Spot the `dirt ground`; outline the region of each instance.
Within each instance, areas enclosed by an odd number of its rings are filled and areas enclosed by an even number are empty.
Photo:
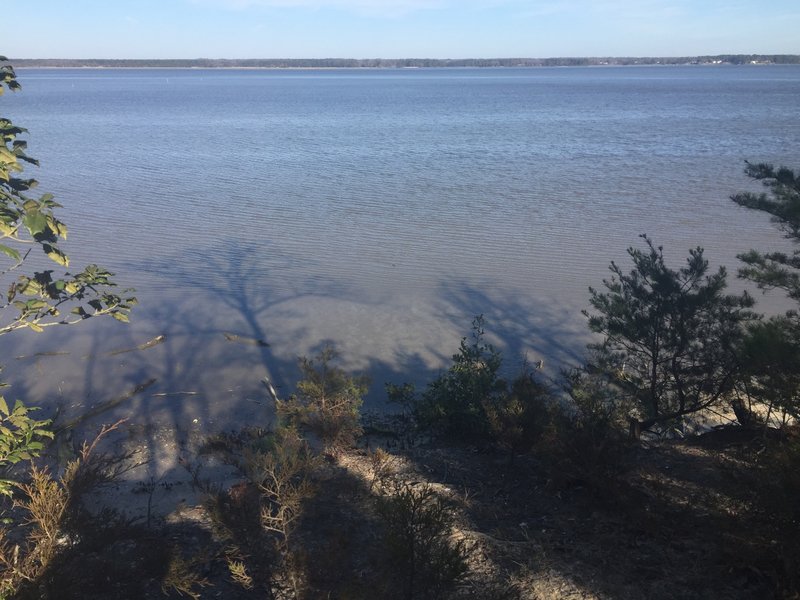
[[[511,457],[487,448],[445,446],[427,441],[404,447],[368,435],[357,448],[326,456],[313,471],[313,494],[305,499],[294,537],[292,571],[297,574],[303,598],[399,598],[381,540],[382,526],[374,502],[393,483],[428,487],[446,502],[455,520],[451,538],[467,548],[468,573],[443,598],[534,599],[798,598],[798,511],[782,499],[782,492],[764,470],[764,447],[757,441],[722,435],[639,444],[628,449],[613,477],[556,470],[538,454]],[[267,538],[251,537],[245,520],[238,524],[242,538],[221,535],[208,499],[212,496],[231,509],[247,505],[248,481],[206,438],[190,437],[176,443],[174,434],[131,430],[117,440],[118,450],[129,451],[129,464],[146,464],[154,454],[141,440],[161,440],[159,452],[177,457],[174,468],[151,473],[135,467],[87,499],[94,517],[65,537],[62,554],[25,598],[287,598],[256,583],[249,588],[233,581],[229,566],[232,552],[258,571],[270,555],[259,546]],[[378,465],[374,451],[379,445],[387,452]]]

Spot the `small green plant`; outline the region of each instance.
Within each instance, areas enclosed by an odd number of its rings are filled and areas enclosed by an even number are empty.
[[[409,411],[418,427],[451,440],[472,443],[493,443],[514,455],[531,449],[547,427],[552,396],[548,387],[536,378],[534,370],[524,366],[521,372],[510,384],[499,376],[503,356],[493,345],[485,341],[485,321],[482,314],[473,319],[471,342],[465,336],[461,341],[459,352],[452,357],[452,365],[429,385],[421,396],[416,395],[411,385],[387,386],[388,398]]]
[[[777,518],[782,518],[789,522],[797,522],[800,518],[800,504],[797,500],[800,496],[800,424],[785,425],[779,432],[779,439],[770,441],[764,449],[763,453],[758,456],[758,461],[764,466],[758,473],[761,479],[755,488],[762,492],[770,508],[770,512]]]
[[[583,369],[575,369],[563,373],[562,387],[570,402],[552,404],[551,423],[539,445],[540,453],[552,462],[554,478],[560,480],[566,479],[579,481],[601,491],[614,487],[616,475],[620,472],[630,439],[625,430],[625,421],[629,405],[603,375],[590,373]],[[632,423],[639,423],[633,418]]]
[[[208,580],[197,573],[195,560],[188,560],[183,558],[176,548],[170,557],[166,572],[162,584],[162,590],[165,594],[169,594],[173,590],[182,596],[186,596],[196,600],[200,600],[202,596],[198,590],[209,585]]]
[[[416,403],[418,402],[415,385],[409,383],[395,384],[386,382],[385,386],[388,402],[400,406],[400,413],[389,416],[390,422],[390,431],[399,442],[402,448],[409,448],[413,446],[416,438],[417,430],[417,424],[414,415]]]
[[[272,440],[272,446],[268,451],[244,452],[244,468],[249,480],[255,484],[262,497],[260,517],[262,528],[276,535],[276,544],[279,551],[284,553],[288,548],[291,534],[294,530],[302,509],[302,503],[313,494],[313,486],[310,479],[311,472],[316,461],[307,444],[295,431],[283,428],[276,431]]]
[[[326,346],[313,360],[305,357],[300,359],[300,368],[304,378],[297,385],[297,393],[285,401],[278,401],[277,408],[278,414],[286,424],[309,432],[317,437],[323,444],[327,451],[335,451],[353,445],[362,432],[359,412],[369,381],[365,376],[351,376],[341,369],[330,364],[339,356],[332,346]]]
[[[249,440],[245,437],[236,437],[237,443],[226,443],[223,450],[229,453],[228,461],[237,465],[247,480],[225,492],[218,493],[210,497],[207,506],[217,532],[228,544],[225,555],[225,561],[234,582],[246,589],[257,587],[281,591],[280,597],[299,597],[303,578],[293,538],[306,502],[315,492],[311,477],[318,463],[307,443],[294,429],[282,427],[271,433],[260,433]]]
[[[495,396],[485,403],[484,408],[489,427],[490,433],[496,444],[508,452],[512,460],[515,454],[526,452],[533,448],[547,429],[551,421],[553,398],[549,388],[536,379],[533,371],[525,367],[520,374],[512,382],[508,390],[501,394]]]
[[[467,441],[484,440],[490,436],[490,428],[485,409],[487,405],[494,405],[505,391],[506,385],[500,378],[498,373],[502,363],[501,353],[485,340],[484,317],[478,314],[472,322],[472,339],[462,338],[459,350],[452,358],[452,365],[427,387],[425,392],[413,403],[413,415],[419,426],[448,438]]]
[[[234,582],[241,587],[247,590],[251,590],[254,586],[254,579],[248,574],[246,565],[243,562],[232,557],[226,557],[226,563],[229,571]]]
[[[373,451],[370,451],[367,456],[369,460],[370,469],[369,474],[369,491],[377,490],[381,490],[385,488],[393,475],[397,470],[396,458],[386,451],[379,447]]]
[[[585,367],[562,371],[561,387],[572,403],[570,408],[574,410],[573,416],[581,422],[603,430],[622,430],[630,420],[630,415],[636,409],[632,402],[602,373],[592,372]],[[623,373],[617,377],[624,377]]]
[[[58,551],[58,537],[64,518],[68,502],[68,488],[64,487],[45,470],[34,467],[29,472],[30,479],[29,483],[17,485],[24,498],[15,504],[27,517],[31,525],[28,529],[25,541],[21,544],[14,543],[11,529],[0,529],[0,598],[7,598],[14,594],[24,586],[36,580],[49,566]]]
[[[82,504],[83,498],[98,487],[111,481],[118,473],[117,469],[125,457],[114,457],[96,452],[100,440],[121,425],[120,421],[110,426],[104,426],[92,442],[83,444],[76,458],[69,462],[60,478],[52,476],[47,470],[33,466],[29,470],[27,483],[12,483],[19,495],[14,501],[15,509],[24,516],[10,527],[0,527],[0,599],[13,596],[23,589],[36,590],[36,584],[50,568],[61,552],[70,546],[74,524],[80,522],[85,513]]]
[[[467,572],[467,549],[463,540],[454,541],[452,537],[453,516],[446,504],[428,484],[416,485],[405,482],[398,483],[390,495],[377,498],[377,509],[386,526],[384,541],[392,576],[396,581],[402,600],[422,598],[431,600],[443,597]]]
[[[6,471],[12,466],[22,461],[27,461],[39,456],[44,447],[42,439],[47,438],[53,438],[53,432],[49,429],[50,421],[33,419],[29,414],[38,409],[26,407],[22,402],[17,400],[12,408],[9,407],[4,397],[0,395],[0,470]],[[14,481],[3,478],[0,482],[0,495],[10,496],[13,491]]]

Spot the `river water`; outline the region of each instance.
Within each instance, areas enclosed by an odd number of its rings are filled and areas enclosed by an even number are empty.
[[[141,303],[130,326],[100,320],[39,335],[23,332],[3,337],[4,377],[14,384],[10,396],[76,413],[120,394],[152,376],[158,382],[125,405],[124,412],[185,426],[225,427],[239,419],[262,419],[269,406],[259,379],[269,375],[282,395],[290,392],[297,377],[296,358],[334,342],[346,368],[372,375],[368,406],[381,407],[384,381],[426,383],[445,365],[475,314],[484,313],[492,341],[503,350],[510,373],[524,361],[544,360],[546,374],[554,377],[559,366],[578,363],[588,336],[581,310],[588,305],[588,286],[600,286],[611,260],[625,262],[625,250],[647,232],[678,267],[690,247],[703,246],[709,259],[735,272],[737,252],[785,246],[766,217],[734,206],[728,195],[753,186],[743,174],[744,159],[800,166],[800,66],[688,66],[503,69],[299,70],[19,70],[22,93],[3,95],[1,112],[29,130],[29,150],[43,165],[32,173],[64,206],[60,216],[72,228],[66,248],[75,265],[97,262],[116,272],[119,283],[135,287]],[[119,353],[160,335],[166,341],[146,350]],[[779,299],[762,301],[765,310],[780,309]],[[38,352],[67,352],[53,356],[30,356]]]

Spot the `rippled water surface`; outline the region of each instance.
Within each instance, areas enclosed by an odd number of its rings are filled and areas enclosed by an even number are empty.
[[[133,408],[150,417],[223,425],[235,414],[258,415],[265,407],[259,379],[268,374],[287,393],[296,377],[295,358],[334,341],[348,367],[372,374],[371,405],[381,404],[383,381],[427,381],[456,349],[474,314],[483,313],[512,370],[526,355],[552,369],[578,361],[587,336],[580,310],[587,305],[588,285],[599,285],[611,260],[625,261],[625,249],[646,231],[677,264],[692,246],[703,245],[712,262],[736,268],[736,254],[751,247],[772,248],[782,243],[765,217],[736,207],[727,196],[750,185],[742,173],[744,159],[800,166],[800,68],[792,66],[718,67],[282,71],[194,70],[20,70],[23,92],[2,98],[2,112],[30,130],[30,152],[43,163],[34,176],[65,205],[62,215],[73,231],[67,247],[75,263],[100,262],[118,273],[119,281],[137,288],[141,303],[130,326],[101,322],[41,336],[5,336],[3,363],[19,394],[79,410],[152,376],[159,379],[151,391],[134,400]],[[110,354],[164,334],[167,342],[146,351]],[[69,351],[69,355],[14,359],[42,351]],[[268,347],[246,343],[245,338],[266,340]],[[232,343],[222,332],[241,336]]]

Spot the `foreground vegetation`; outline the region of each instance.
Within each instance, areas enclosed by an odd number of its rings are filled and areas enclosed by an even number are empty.
[[[34,466],[17,484],[0,547],[0,569],[6,597],[11,598],[420,598],[796,598],[800,550],[797,541],[800,441],[796,428],[727,426],[695,436],[631,440],[622,417],[629,407],[606,402],[616,394],[604,381],[584,372],[570,374],[564,383],[571,397],[567,404],[528,370],[510,382],[475,375],[486,367],[474,351],[490,352],[477,327],[446,370],[419,395],[400,387],[407,411],[393,415],[359,415],[364,380],[339,370],[330,349],[304,364],[310,369],[273,428],[248,428],[212,436],[180,460],[199,502],[136,520],[99,502],[104,488],[136,462],[123,452],[102,453],[103,440],[124,425],[103,429],[100,440],[84,446],[62,472]],[[464,399],[485,384],[491,392],[479,406],[464,403],[474,427],[465,435],[429,418],[441,398],[443,411],[458,411],[440,390],[464,389]],[[150,481],[132,490],[148,505],[155,494],[168,494],[173,481]],[[214,462],[228,464],[234,476],[215,478]]]
[[[179,461],[200,501],[163,515],[150,511],[153,495],[174,482],[146,480],[134,488],[148,501],[146,518],[137,520],[102,503],[102,488],[120,481],[137,463],[130,453],[107,442],[126,427],[122,422],[108,425],[59,465],[46,444],[67,425],[35,419],[29,406],[0,399],[0,494],[3,522],[0,532],[0,598],[509,598],[731,598],[800,597],[800,544],[798,540],[800,469],[798,313],[767,319],[755,313],[751,296],[727,294],[725,269],[711,272],[701,248],[692,249],[683,267],[667,266],[662,249],[644,236],[642,246],[629,248],[631,268],[611,263],[611,277],[589,293],[588,325],[598,336],[584,363],[547,382],[535,364],[505,378],[502,353],[489,342],[484,318],[478,315],[447,368],[421,391],[407,384],[387,387],[396,414],[364,415],[360,404],[370,382],[339,369],[333,347],[300,362],[302,377],[293,396],[281,399],[270,386],[277,421],[209,437]],[[49,195],[29,196],[35,182],[18,177],[27,157],[20,127],[0,119],[0,250],[10,261],[0,334],[27,328],[35,332],[105,314],[125,323],[135,298],[113,293],[111,274],[96,266],[56,276],[52,270],[22,274],[27,255],[19,247],[39,248],[53,263],[67,268],[68,258],[58,246],[68,230],[53,214],[58,206]],[[792,170],[749,164],[746,173],[765,184],[765,193],[735,195],[736,204],[771,214],[786,236],[800,239],[800,181]],[[796,254],[746,252],[740,276],[765,289],[778,288],[800,302],[800,260]],[[731,423],[715,428],[698,426],[711,410]],[[235,480],[213,478],[211,464],[222,463]],[[2,65],[2,84],[17,89],[13,69]]]

